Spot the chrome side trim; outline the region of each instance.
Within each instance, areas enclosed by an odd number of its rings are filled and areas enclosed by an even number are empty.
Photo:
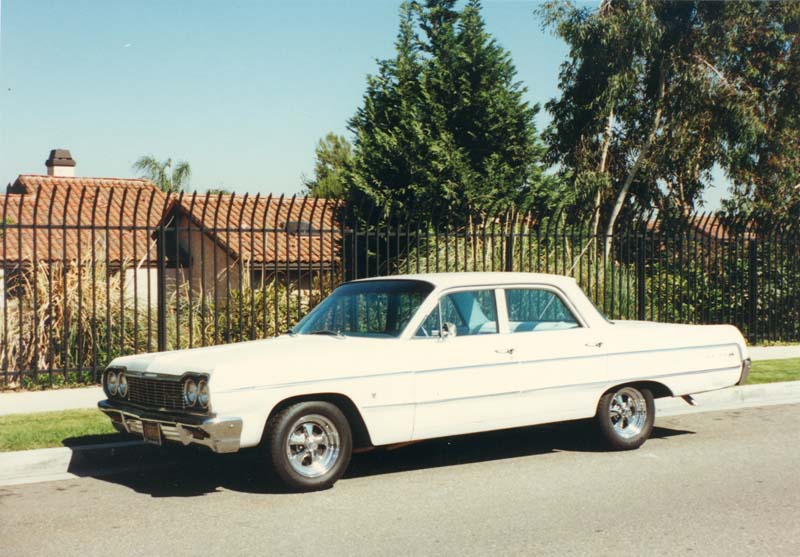
[[[520,395],[552,390],[566,389],[578,387],[587,388],[644,381],[648,381],[679,376],[688,376],[734,370],[738,367],[721,367],[708,369],[648,376],[643,376],[628,378],[622,378],[586,383],[577,383],[566,385],[559,385],[523,390],[510,391],[477,395],[473,395],[415,402],[394,403],[381,405],[363,405],[362,409],[370,409],[401,406],[422,405],[439,404],[474,399]]]
[[[526,365],[559,361],[566,361],[584,359],[625,356],[641,354],[687,350],[699,350],[734,346],[739,347],[735,342],[722,344],[679,347],[628,352],[619,352],[606,354],[600,353],[573,356],[504,362],[500,362],[485,364],[477,364],[469,366],[457,366],[415,371],[403,371],[344,377],[321,378],[284,383],[244,387],[223,391],[219,391],[219,394],[252,390],[263,390],[284,388],[316,383],[327,383],[389,377],[411,374],[423,374],[444,372],[467,369],[473,369],[485,367],[500,367],[518,365]]]

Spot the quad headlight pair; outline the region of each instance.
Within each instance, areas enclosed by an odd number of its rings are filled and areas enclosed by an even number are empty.
[[[108,394],[113,397],[127,398],[128,394],[128,383],[124,371],[110,370],[106,372],[105,385],[107,393]]]
[[[208,409],[210,401],[210,392],[207,381],[203,378],[198,381],[190,377],[184,380],[183,389],[184,401],[188,407],[193,407],[197,405],[204,409]]]

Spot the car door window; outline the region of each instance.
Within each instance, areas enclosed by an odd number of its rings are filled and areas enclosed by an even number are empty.
[[[559,296],[550,290],[538,289],[507,289],[505,293],[508,312],[509,328],[511,333],[569,329],[581,327],[574,315]]]
[[[475,290],[449,294],[441,298],[436,308],[430,313],[416,333],[416,337],[440,336],[443,324],[450,324],[454,325],[454,330],[448,329],[448,333],[457,336],[463,336],[498,333],[495,295],[493,290]]]

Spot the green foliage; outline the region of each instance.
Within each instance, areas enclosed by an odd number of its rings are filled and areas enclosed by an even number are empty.
[[[151,181],[164,192],[169,193],[176,193],[182,191],[188,187],[189,180],[191,176],[191,170],[189,164],[185,161],[177,161],[173,169],[172,158],[160,161],[151,156],[142,156],[134,163],[133,168],[141,176]]]
[[[319,140],[315,151],[316,155],[314,178],[309,180],[304,180],[304,185],[311,196],[333,199],[345,199],[347,191],[346,174],[350,167],[352,159],[352,147],[345,137],[330,132],[324,138]]]
[[[377,75],[369,77],[362,105],[349,123],[355,137],[353,171],[349,173],[351,198],[359,205],[369,202],[387,211],[387,216],[425,221],[463,219],[469,206],[482,210],[503,208],[516,203],[529,204],[540,199],[549,183],[542,175],[542,148],[538,141],[533,119],[538,109],[523,101],[525,89],[516,79],[516,70],[507,51],[498,45],[486,31],[478,1],[470,1],[460,12],[450,0],[431,0],[423,4],[402,3],[400,27],[395,45],[397,55],[392,59],[380,61]]]
[[[711,179],[711,169],[720,164],[735,185],[738,209],[753,208],[751,202],[784,214],[797,199],[796,184],[800,183],[798,94],[800,83],[797,31],[800,20],[800,4],[789,2],[686,2],[627,0],[605,0],[597,6],[577,6],[571,3],[549,2],[539,10],[543,23],[566,41],[571,51],[560,73],[560,96],[546,104],[554,119],[547,132],[548,162],[559,165],[562,176],[575,185],[570,200],[577,218],[595,215],[596,225],[602,223],[612,233],[616,218],[645,207],[681,213],[698,204]]]
[[[168,302],[171,309],[167,319],[167,337],[168,349],[187,348],[273,337],[285,332],[309,309],[310,296],[272,280],[257,288],[244,285],[241,290],[232,290],[215,301],[212,293],[201,296],[195,293],[190,297],[188,288],[183,288],[173,294]]]
[[[779,2],[730,2],[718,7],[721,13],[709,33],[715,49],[724,53],[724,57],[718,62],[719,74],[717,78],[729,93],[731,112],[735,116],[725,128],[725,149],[721,164],[733,183],[734,196],[727,209],[742,212],[751,212],[761,222],[795,224],[800,217],[800,105],[800,2]]]
[[[217,188],[209,188],[206,190],[206,194],[215,196],[218,195],[232,195],[234,192],[231,190],[224,188],[221,187]]]

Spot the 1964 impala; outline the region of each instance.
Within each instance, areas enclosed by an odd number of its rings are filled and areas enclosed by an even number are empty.
[[[654,398],[688,395],[744,383],[750,364],[744,339],[736,327],[680,325],[605,320],[571,277],[518,273],[454,273],[403,276],[355,281],[340,286],[286,335],[273,339],[204,348],[115,358],[104,374],[103,383],[108,399],[98,404],[120,430],[136,433],[153,444],[170,441],[203,445],[220,454],[262,444],[278,476],[293,489],[310,490],[330,487],[346,470],[354,447],[371,447],[467,433],[594,417],[607,444],[614,449],[635,449],[651,434],[655,415]]]

